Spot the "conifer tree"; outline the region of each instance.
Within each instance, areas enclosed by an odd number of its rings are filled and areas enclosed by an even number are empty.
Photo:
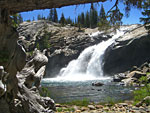
[[[85,25],[88,29],[90,26],[90,21],[89,12],[87,10],[85,20]]]
[[[99,16],[99,20],[98,24],[99,30],[105,30],[109,29],[110,26],[106,16],[105,11],[103,5],[101,5],[100,13]]]
[[[53,8],[49,10],[51,11],[50,12],[48,18],[49,21],[53,21],[54,16],[54,12]]]
[[[62,14],[60,20],[61,25],[64,26],[66,21],[63,13]]]
[[[58,17],[56,8],[54,8],[54,12],[53,19],[52,19],[54,23],[55,21],[57,24],[58,21]]]
[[[70,17],[66,19],[66,23],[68,24],[72,24],[73,23]]]
[[[97,26],[98,16],[97,11],[94,7],[90,9],[90,27],[93,28]]]
[[[41,20],[42,18],[40,14],[38,14],[37,19],[37,20]]]
[[[35,18],[33,17],[32,21],[35,21]]]
[[[99,16],[99,21],[101,21],[106,20],[106,16],[105,11],[102,3]]]
[[[146,0],[144,3],[143,7],[144,11],[143,10],[142,15],[145,16],[139,19],[141,20],[139,21],[144,22],[145,26],[145,28],[149,30],[149,34],[150,32],[150,0]]]
[[[83,11],[81,14],[81,23],[84,28],[85,25],[85,17]]]

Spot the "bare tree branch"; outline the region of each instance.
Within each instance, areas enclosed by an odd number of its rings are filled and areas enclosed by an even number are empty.
[[[116,0],[115,4],[114,5],[107,13],[108,16],[109,12],[111,12],[114,7],[119,7],[117,6],[118,4],[118,0]]]

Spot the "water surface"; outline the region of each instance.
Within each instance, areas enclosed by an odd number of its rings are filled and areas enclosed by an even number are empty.
[[[47,80],[43,80],[42,82],[42,86],[48,87],[48,88],[50,92],[51,98],[55,100],[56,104],[57,103],[69,102],[75,100],[80,100],[87,99],[91,101],[92,102],[96,102],[94,103],[101,102],[106,102],[110,100],[110,99],[116,101],[124,100],[128,100],[132,99],[132,92],[133,88],[131,87],[127,87],[119,85],[118,85],[115,83],[111,82],[111,79],[106,79],[108,80],[97,80],[79,81],[65,81],[59,82],[61,81]],[[102,86],[92,86],[93,81],[94,82],[100,82],[105,84]]]

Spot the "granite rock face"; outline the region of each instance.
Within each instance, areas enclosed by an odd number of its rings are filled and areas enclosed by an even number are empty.
[[[46,76],[51,77],[49,76],[53,77],[59,73],[60,69],[68,64],[69,62],[70,61],[77,58],[82,51],[89,46],[97,44],[104,40],[111,38],[111,36],[107,34],[103,35],[105,34],[102,33],[98,35],[92,36],[87,32],[90,30],[82,28],[84,29],[83,30],[82,32],[78,32],[78,29],[79,28],[68,25],[63,27],[62,28],[60,24],[57,24],[52,22],[42,20],[38,21],[30,22],[25,22],[19,25],[21,26],[17,29],[19,33],[20,38],[19,43],[23,45],[27,51],[32,51],[37,47],[37,43],[39,43],[44,37],[46,32],[48,35],[48,41],[46,41],[50,44],[50,48],[47,48],[46,52],[46,56],[47,54],[49,60],[47,65],[46,72],[47,73]]]
[[[34,78],[34,83],[36,87],[34,89],[36,90],[32,90],[31,87],[27,87],[21,78],[21,72],[23,71],[27,71],[24,69],[25,63],[26,65],[26,55],[25,50],[18,42],[18,38],[19,36],[17,30],[11,26],[10,25],[10,21],[9,17],[7,20],[4,16],[4,13],[0,13],[0,17],[4,17],[0,19],[0,105],[1,103],[0,109],[0,113],[28,113],[32,112],[39,113],[45,112],[49,113],[56,109],[55,108],[54,101],[48,97],[41,97],[38,92],[38,88],[40,83],[40,81],[43,76],[45,72],[45,66],[48,61],[47,57],[39,53],[36,53],[36,54],[32,61],[32,67],[35,72],[33,77],[30,78]],[[23,76],[24,80],[27,82],[31,80],[25,77],[27,76]],[[25,69],[30,70],[30,67]],[[25,73],[29,76],[31,74]]]
[[[139,27],[129,32],[125,33],[126,34],[115,41],[117,42],[113,44],[108,48],[107,49],[105,53],[104,60],[104,66],[103,68],[105,73],[110,75],[113,74],[124,72],[131,69],[134,66],[138,66],[138,67],[142,64],[147,61],[150,61],[150,54],[149,50],[150,46],[150,35],[149,35],[147,30],[143,27],[145,26],[139,26]]]

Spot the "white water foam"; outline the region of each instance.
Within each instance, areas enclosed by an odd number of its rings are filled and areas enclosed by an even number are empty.
[[[111,44],[115,42],[115,38],[116,39],[124,34],[126,30],[133,29],[132,27],[122,27],[120,31],[118,29],[115,35],[110,39],[106,41],[103,41],[96,45],[92,46],[91,46],[85,49],[79,56],[76,60],[71,60],[67,66],[67,67],[61,69],[60,74],[55,78],[46,78],[42,81],[60,81],[58,82],[65,81],[79,81],[96,80],[101,80],[112,79],[109,77],[107,77],[103,75],[102,65],[103,58],[105,51]],[[98,36],[98,33],[96,33],[93,35],[97,34]]]

